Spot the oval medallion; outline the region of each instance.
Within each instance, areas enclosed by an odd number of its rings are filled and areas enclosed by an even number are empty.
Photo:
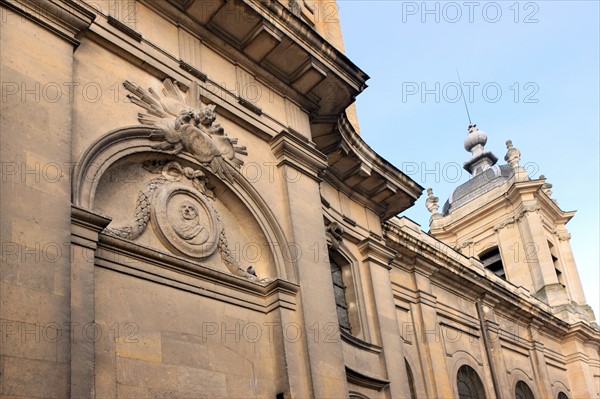
[[[191,188],[182,184],[175,183],[163,186],[158,191],[153,202],[153,224],[156,234],[166,247],[177,253],[197,259],[203,259],[213,254],[217,248],[221,228],[219,224],[215,210],[205,197]]]

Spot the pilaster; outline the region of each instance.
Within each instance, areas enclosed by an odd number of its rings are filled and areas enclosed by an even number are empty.
[[[531,272],[533,283],[533,291],[536,297],[551,306],[556,306],[564,304],[568,301],[564,289],[559,283],[556,274],[548,245],[547,240],[539,213],[539,204],[527,201],[522,203],[516,218],[522,235],[521,241],[522,245],[519,249],[519,257],[523,256],[523,260]]]
[[[308,366],[313,391],[307,391],[300,380],[290,379],[291,397],[309,397],[330,398],[347,397],[348,393],[341,340],[338,331],[335,339],[315,339],[306,335],[310,331],[314,331],[316,325],[320,332],[333,321],[337,322],[337,318],[331,273],[327,253],[321,253],[317,263],[310,248],[326,248],[327,241],[321,208],[314,205],[320,203],[319,173],[326,167],[326,157],[316,149],[309,140],[298,134],[283,131],[270,141],[272,151],[278,160],[278,165],[285,187],[284,197],[287,201],[287,213],[284,217],[290,221],[288,239],[297,249],[297,253],[292,257],[296,264],[298,272],[298,282],[301,288],[302,319]],[[289,375],[293,375],[302,368],[302,357],[298,354],[286,354],[287,361],[294,360],[293,364],[288,363]],[[302,348],[292,347],[286,342],[286,351],[298,351]]]
[[[552,397],[552,386],[544,352],[544,344],[534,337],[539,337],[539,331],[542,326],[539,322],[535,321],[529,324],[529,335],[532,339],[531,359],[535,377],[537,390],[540,397]]]
[[[585,350],[585,345],[588,340],[587,334],[581,330],[585,327],[578,323],[571,327],[570,331],[563,341],[563,354],[565,355],[568,381],[571,390],[573,398],[592,398],[597,395],[595,386],[594,377],[591,370],[589,357]]]
[[[417,303],[411,307],[414,313],[415,333],[415,339],[418,343],[420,352],[425,355],[421,358],[428,373],[424,377],[428,397],[447,398],[453,397],[453,387],[455,382],[451,380],[447,372],[446,355],[443,345],[439,337],[439,324],[437,316],[437,299],[431,292],[431,276],[438,268],[417,260],[415,267],[415,281],[417,292]]]
[[[490,356],[489,360],[491,373],[500,397],[505,398],[511,397],[513,393],[509,384],[500,335],[499,325],[496,319],[496,315],[495,308],[498,304],[498,300],[490,296],[486,295],[482,300],[481,313],[484,323],[485,330],[481,334],[485,334],[486,344]]]
[[[70,299],[71,325],[76,332],[72,333],[71,348],[71,398],[95,398],[95,338],[96,334],[95,315],[95,288],[94,269],[95,251],[97,247],[99,233],[110,223],[111,219],[72,205],[71,210],[71,273],[70,284],[71,292]]]
[[[396,254],[382,243],[370,237],[361,242],[358,247],[363,258],[363,262],[369,271],[373,288],[374,301],[378,320],[381,343],[385,349],[383,353],[388,378],[390,382],[389,391],[391,398],[410,397],[407,373],[405,365],[402,342],[391,285],[389,265]]]

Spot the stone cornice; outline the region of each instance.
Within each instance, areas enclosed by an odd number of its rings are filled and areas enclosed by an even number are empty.
[[[384,242],[378,241],[371,237],[369,237],[364,240],[358,245],[358,249],[363,256],[363,261],[368,261],[373,262],[382,266],[389,270],[391,269],[390,262],[394,259],[396,252],[390,249],[386,246]]]
[[[467,258],[440,242],[440,247],[431,244],[437,241],[432,237],[425,234],[418,234],[411,229],[399,225],[397,220],[392,220],[384,223],[384,237],[390,247],[396,249],[400,252],[409,251],[413,252],[417,258],[415,263],[419,265],[430,265],[426,268],[435,272],[429,275],[441,288],[465,295],[473,299],[484,298],[485,303],[494,304],[494,309],[503,313],[513,315],[517,319],[527,324],[531,323],[535,319],[542,328],[553,336],[563,336],[567,333],[569,328],[579,324],[592,335],[595,330],[584,323],[570,325],[552,314],[550,307],[533,297],[526,291],[503,280],[473,264],[474,258]],[[414,267],[414,273],[420,273],[420,268]]]
[[[383,224],[384,237],[388,246],[394,247],[398,247],[398,251],[402,251],[406,250],[414,253],[417,257],[421,257],[434,264],[455,265],[458,267],[464,267],[470,264],[469,258],[456,251],[445,243],[421,231],[417,232],[411,228],[399,225],[399,222],[403,219],[393,219]],[[433,273],[438,268],[432,268]]]
[[[311,48],[315,50],[324,58],[328,59],[341,70],[347,73],[357,87],[361,91],[366,88],[365,81],[369,79],[368,75],[357,67],[348,57],[332,45],[300,18],[295,15],[279,1],[265,0],[249,0],[248,3],[261,4],[262,7],[267,9],[280,18],[285,27],[289,28],[296,38],[308,44]]]
[[[371,376],[361,372],[355,370],[347,366],[345,366],[346,374],[348,381],[359,386],[380,391],[389,385],[391,381],[383,379],[379,377]]]
[[[394,216],[413,205],[422,194],[425,189],[380,156],[363,141],[350,123],[344,112],[338,120],[336,128],[327,132],[314,131],[314,140],[318,148],[328,156],[330,166],[325,177],[332,185],[364,205],[374,210],[383,220]]]
[[[164,269],[182,276],[181,279],[190,276],[199,281],[204,281],[237,291],[245,292],[253,296],[259,296],[263,299],[265,308],[272,307],[273,295],[280,298],[275,298],[276,302],[281,302],[282,297],[286,303],[297,294],[299,286],[287,280],[277,279],[270,282],[255,282],[187,259],[182,257],[154,249],[123,239],[110,235],[100,234],[98,247],[103,251],[97,255],[96,262],[98,266],[138,275],[142,272],[158,276],[160,270]],[[147,270],[148,267],[157,267],[156,271]],[[174,280],[174,286],[180,285]]]
[[[537,196],[538,201],[540,205],[540,208],[544,215],[548,215],[549,218],[556,224],[565,224],[569,222],[575,215],[577,211],[562,211],[555,201],[552,200],[540,189]]]
[[[98,234],[111,222],[111,218],[71,204],[71,242],[89,249],[95,250],[97,248]]]
[[[98,233],[102,231],[111,222],[111,218],[83,208],[71,204],[71,222],[76,225],[87,228]]]
[[[509,181],[504,185],[496,188],[491,192],[486,194],[489,199],[474,210],[469,210],[467,205],[456,210],[450,215],[435,219],[431,225],[431,234],[444,240],[452,232],[466,229],[473,223],[479,224],[484,216],[493,215],[496,209],[503,209],[507,204],[515,210],[510,215],[494,222],[493,230],[497,231],[513,223],[517,222],[529,212],[538,212],[556,224],[565,224],[574,216],[575,212],[563,212],[556,203],[547,197],[542,191],[543,180],[529,180],[519,182]],[[471,237],[477,234],[470,232]]]
[[[89,28],[96,17],[94,13],[90,11],[71,0],[16,0],[12,1],[0,0],[0,5],[5,7],[42,26],[75,46],[79,46],[79,42],[76,37],[78,33]]]
[[[596,345],[600,351],[600,329],[592,327],[583,322],[578,322],[571,325],[568,332],[565,336],[565,339],[570,340],[576,340],[584,344],[590,343]]]
[[[275,156],[279,161],[278,166],[286,164],[296,169],[317,181],[321,181],[319,175],[327,166],[327,157],[316,149],[313,144],[304,137],[298,134],[293,133],[283,130],[269,141],[272,151]]]
[[[317,115],[326,117],[337,116],[354,101],[355,96],[366,88],[365,82],[369,77],[338,50],[316,33],[314,29],[292,13],[281,2],[264,0],[243,0],[235,1],[215,0],[209,4],[202,4],[202,0],[194,0],[185,2],[160,0],[143,0],[144,3],[175,23],[199,36],[205,44],[216,49],[225,56],[255,72],[257,78],[269,82],[269,86],[277,86],[282,92],[301,102]]]

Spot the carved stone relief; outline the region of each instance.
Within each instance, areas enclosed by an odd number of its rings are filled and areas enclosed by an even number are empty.
[[[218,240],[222,228],[219,224],[215,210],[205,197],[189,189],[186,185],[176,183],[161,186],[157,191],[153,200],[152,212],[153,228],[163,244],[174,252],[197,259],[203,259],[213,254],[217,248]]]
[[[128,97],[133,103],[146,110],[147,114],[139,113],[138,118],[139,122],[145,125],[155,126],[157,130],[150,138],[161,142],[153,148],[176,155],[183,151],[188,153],[204,166],[209,168],[222,179],[227,179],[230,183],[234,181],[232,171],[243,165],[243,161],[237,158],[238,154],[247,155],[246,146],[237,146],[238,139],[228,137],[219,123],[214,124],[217,116],[214,112],[215,105],[204,106],[200,99],[199,90],[197,84],[192,84],[186,99],[177,85],[169,79],[164,79],[163,84],[162,96],[151,88],[147,91],[134,83],[127,81],[122,85],[131,93]]]
[[[135,240],[143,234],[149,224],[163,245],[173,253],[196,260],[201,261],[218,252],[223,263],[231,273],[256,281],[266,282],[271,280],[259,278],[253,268],[249,271],[242,269],[233,257],[229,248],[225,229],[217,211],[213,205],[215,197],[207,175],[202,170],[182,166],[178,161],[143,161],[142,168],[159,176],[148,181],[138,196],[135,209],[135,215],[132,222],[121,226],[110,226],[105,229],[106,233],[130,240]]]
[[[236,146],[238,139],[228,137],[220,125],[214,123],[216,119],[215,106],[205,106],[200,99],[199,86],[193,82],[185,98],[175,82],[165,78],[161,95],[152,89],[146,90],[128,81],[123,85],[131,94],[127,96],[133,103],[145,109],[146,113],[137,114],[139,122],[153,127],[148,134],[147,138],[160,142],[150,147],[156,151],[172,155],[186,153],[198,162],[194,167],[184,166],[172,157],[168,160],[162,155],[154,156],[149,160],[134,163],[143,176],[147,176],[143,169],[159,176],[141,181],[135,208],[135,214],[132,222],[115,226],[111,224],[104,232],[132,241],[140,238],[150,224],[155,234],[142,236],[141,241],[148,240],[155,245],[160,244],[175,254],[209,264],[224,264],[231,273],[256,281],[266,282],[271,280],[258,277],[253,266],[241,268],[230,250],[224,225],[215,205],[222,206],[215,201],[214,187],[209,181],[209,176],[231,184],[239,184],[240,174],[235,170],[244,164],[237,156],[247,154],[245,146]],[[235,235],[239,238],[240,226],[232,226]],[[227,210],[225,215],[230,224],[234,222]],[[123,219],[123,211],[120,212],[119,220]]]
[[[342,242],[344,230],[344,228],[336,222],[331,222],[327,225],[326,230],[327,244],[331,249],[336,250],[338,249]]]

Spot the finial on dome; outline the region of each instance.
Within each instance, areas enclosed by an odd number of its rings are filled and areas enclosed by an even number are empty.
[[[521,155],[520,151],[517,148],[513,147],[513,144],[511,140],[507,140],[509,141],[506,141],[507,152],[504,158],[508,163],[512,169],[516,171],[518,169]]]
[[[492,166],[495,165],[498,159],[492,152],[484,150],[487,142],[487,136],[485,132],[478,129],[476,124],[470,124],[468,128],[468,133],[466,139],[465,137],[464,146],[465,150],[471,152],[472,156],[471,159],[464,164],[464,169],[471,173],[472,177],[488,169]]]
[[[473,152],[473,150],[476,146],[481,145],[483,149],[483,147],[487,142],[487,134],[483,131],[479,131],[476,124],[470,124],[468,128],[468,134],[464,142],[464,147],[466,151]]]
[[[432,217],[435,215],[439,215],[438,211],[439,207],[439,198],[434,196],[432,188],[428,188],[427,191],[428,197],[426,200],[425,205],[427,209],[432,215]]]

